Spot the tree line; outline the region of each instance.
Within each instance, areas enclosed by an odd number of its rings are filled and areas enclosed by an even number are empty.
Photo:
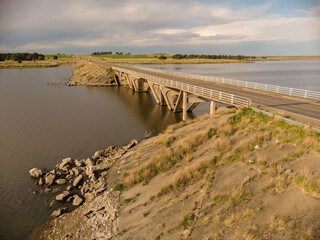
[[[112,51],[107,51],[105,52],[93,52],[92,55],[112,55]]]
[[[171,57],[174,59],[234,59],[239,60],[251,58],[256,58],[254,57],[247,56],[241,55],[198,55],[192,54],[186,55],[180,54],[176,54]]]
[[[0,61],[11,60],[12,60],[20,62],[25,61],[30,61],[43,60],[45,59],[45,55],[36,53],[0,53]]]

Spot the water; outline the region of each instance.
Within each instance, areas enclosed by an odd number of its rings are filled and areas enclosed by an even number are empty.
[[[54,68],[31,69],[0,69],[0,190],[0,239],[5,240],[25,239],[36,226],[44,223],[52,211],[45,205],[56,195],[33,195],[30,191],[35,188],[35,181],[30,177],[28,172],[31,168],[36,167],[51,169],[62,159],[66,157],[83,158],[90,156],[96,151],[110,145],[122,146],[134,139],[143,140],[147,129],[154,135],[162,131],[170,124],[181,121],[181,114],[175,114],[164,107],[158,106],[151,95],[147,93],[134,93],[125,87],[71,87],[50,85],[46,82],[57,81],[66,82],[73,72],[69,66]],[[210,109],[206,103],[198,106],[190,118],[206,113]]]
[[[139,65],[145,67],[174,71],[196,74],[210,76],[222,77],[246,81],[256,82],[282,86],[319,91],[320,91],[320,60],[290,60],[286,61],[264,61],[247,64],[180,64],[158,65]]]

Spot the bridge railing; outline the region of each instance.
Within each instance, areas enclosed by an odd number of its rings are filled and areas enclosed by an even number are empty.
[[[226,78],[210,76],[199,75],[180,72],[163,70],[159,69],[148,68],[140,67],[136,67],[143,70],[165,74],[182,77],[186,78],[197,79],[204,81],[208,81],[212,82],[225,84],[253,89],[280,94],[297,97],[308,99],[316,100],[320,100],[320,92],[311,90],[292,88],[274,85],[259,83],[247,81],[238,80]]]
[[[165,86],[174,88],[204,97],[213,100],[218,101],[229,104],[234,105],[245,107],[249,107],[251,104],[251,100],[247,98],[211,89],[197,86],[177,81],[167,79],[167,78],[158,77],[153,75],[142,73],[127,69],[118,67],[111,67],[118,71],[125,72],[138,78],[143,78],[149,81],[160,84]]]

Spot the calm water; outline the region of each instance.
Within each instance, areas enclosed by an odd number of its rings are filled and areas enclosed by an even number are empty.
[[[143,67],[147,67],[167,70],[172,71],[176,71],[202,75],[211,76],[222,77],[240,80],[283,86],[320,91],[320,60],[289,60],[287,61],[268,61],[256,62],[249,64],[190,64],[156,65],[140,65]]]
[[[52,169],[64,157],[83,158],[90,156],[96,151],[110,145],[122,146],[134,138],[143,140],[146,129],[154,134],[164,130],[168,125],[181,120],[181,115],[172,113],[164,107],[156,105],[151,95],[146,93],[135,93],[124,87],[111,87],[107,88],[54,86],[46,83],[53,81],[66,82],[72,73],[71,67],[61,67],[57,68],[35,69],[0,69],[0,209],[0,239],[25,239],[32,229],[46,221],[48,216],[52,211],[45,205],[56,195],[33,195],[30,191],[35,188],[35,181],[31,179],[28,172],[31,168],[36,167]],[[191,117],[203,114],[209,110],[209,106],[204,104],[195,110]]]

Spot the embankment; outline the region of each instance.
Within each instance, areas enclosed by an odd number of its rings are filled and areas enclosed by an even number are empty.
[[[71,63],[73,71],[73,74],[70,79],[70,82],[67,83],[67,85],[72,86],[80,85],[93,86],[108,86],[117,85],[115,76],[111,68],[103,66],[97,64],[82,60],[77,56],[73,56]]]
[[[303,128],[296,127],[246,109],[238,111],[220,108],[215,116],[204,116],[191,121],[170,126],[163,134],[143,141],[106,165],[93,173],[107,187],[89,199],[74,211],[55,218],[31,235],[30,239],[103,239],[319,239],[320,233],[320,180],[320,135]],[[99,164],[105,164],[109,161],[101,156]]]

